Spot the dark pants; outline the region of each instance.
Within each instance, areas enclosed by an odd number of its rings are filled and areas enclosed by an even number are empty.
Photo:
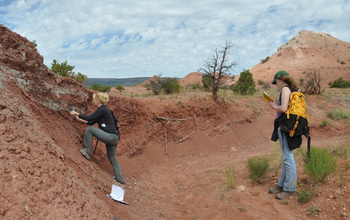
[[[121,169],[121,168],[116,158],[116,149],[120,138],[119,135],[115,134],[108,133],[98,128],[94,127],[89,127],[85,130],[84,137],[84,143],[86,150],[86,151],[90,156],[92,152],[92,147],[93,137],[95,137],[99,140],[106,144],[106,149],[108,158],[113,168],[115,175],[115,179],[120,183],[124,184],[125,182]]]

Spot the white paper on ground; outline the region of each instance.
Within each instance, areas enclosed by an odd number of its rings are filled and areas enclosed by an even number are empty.
[[[113,184],[112,186],[111,193],[112,194],[106,195],[112,198],[114,200],[124,204],[128,204],[127,202],[123,201],[124,199],[124,190],[120,187],[117,186]]]

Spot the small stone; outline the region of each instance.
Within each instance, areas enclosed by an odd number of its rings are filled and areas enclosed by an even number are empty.
[[[237,190],[241,192],[245,191],[245,187],[243,185],[240,185],[240,187],[239,185],[237,189],[239,189]]]

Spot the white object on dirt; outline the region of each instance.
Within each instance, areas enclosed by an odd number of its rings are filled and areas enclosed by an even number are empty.
[[[106,196],[108,196],[114,200],[119,202],[123,204],[127,204],[128,206],[128,203],[122,200],[124,200],[124,190],[120,187],[113,184],[112,187],[111,192],[112,193]]]

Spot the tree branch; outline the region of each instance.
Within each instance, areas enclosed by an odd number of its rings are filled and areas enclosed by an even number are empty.
[[[160,117],[156,116],[157,120],[158,119],[166,120],[167,122],[164,127],[165,133],[165,155],[167,155],[167,144],[168,140],[167,131],[167,126],[171,121],[175,121],[176,122],[188,120],[196,118],[195,116],[193,117],[181,119],[177,119],[165,117]],[[184,137],[182,141],[186,139],[188,137]]]

